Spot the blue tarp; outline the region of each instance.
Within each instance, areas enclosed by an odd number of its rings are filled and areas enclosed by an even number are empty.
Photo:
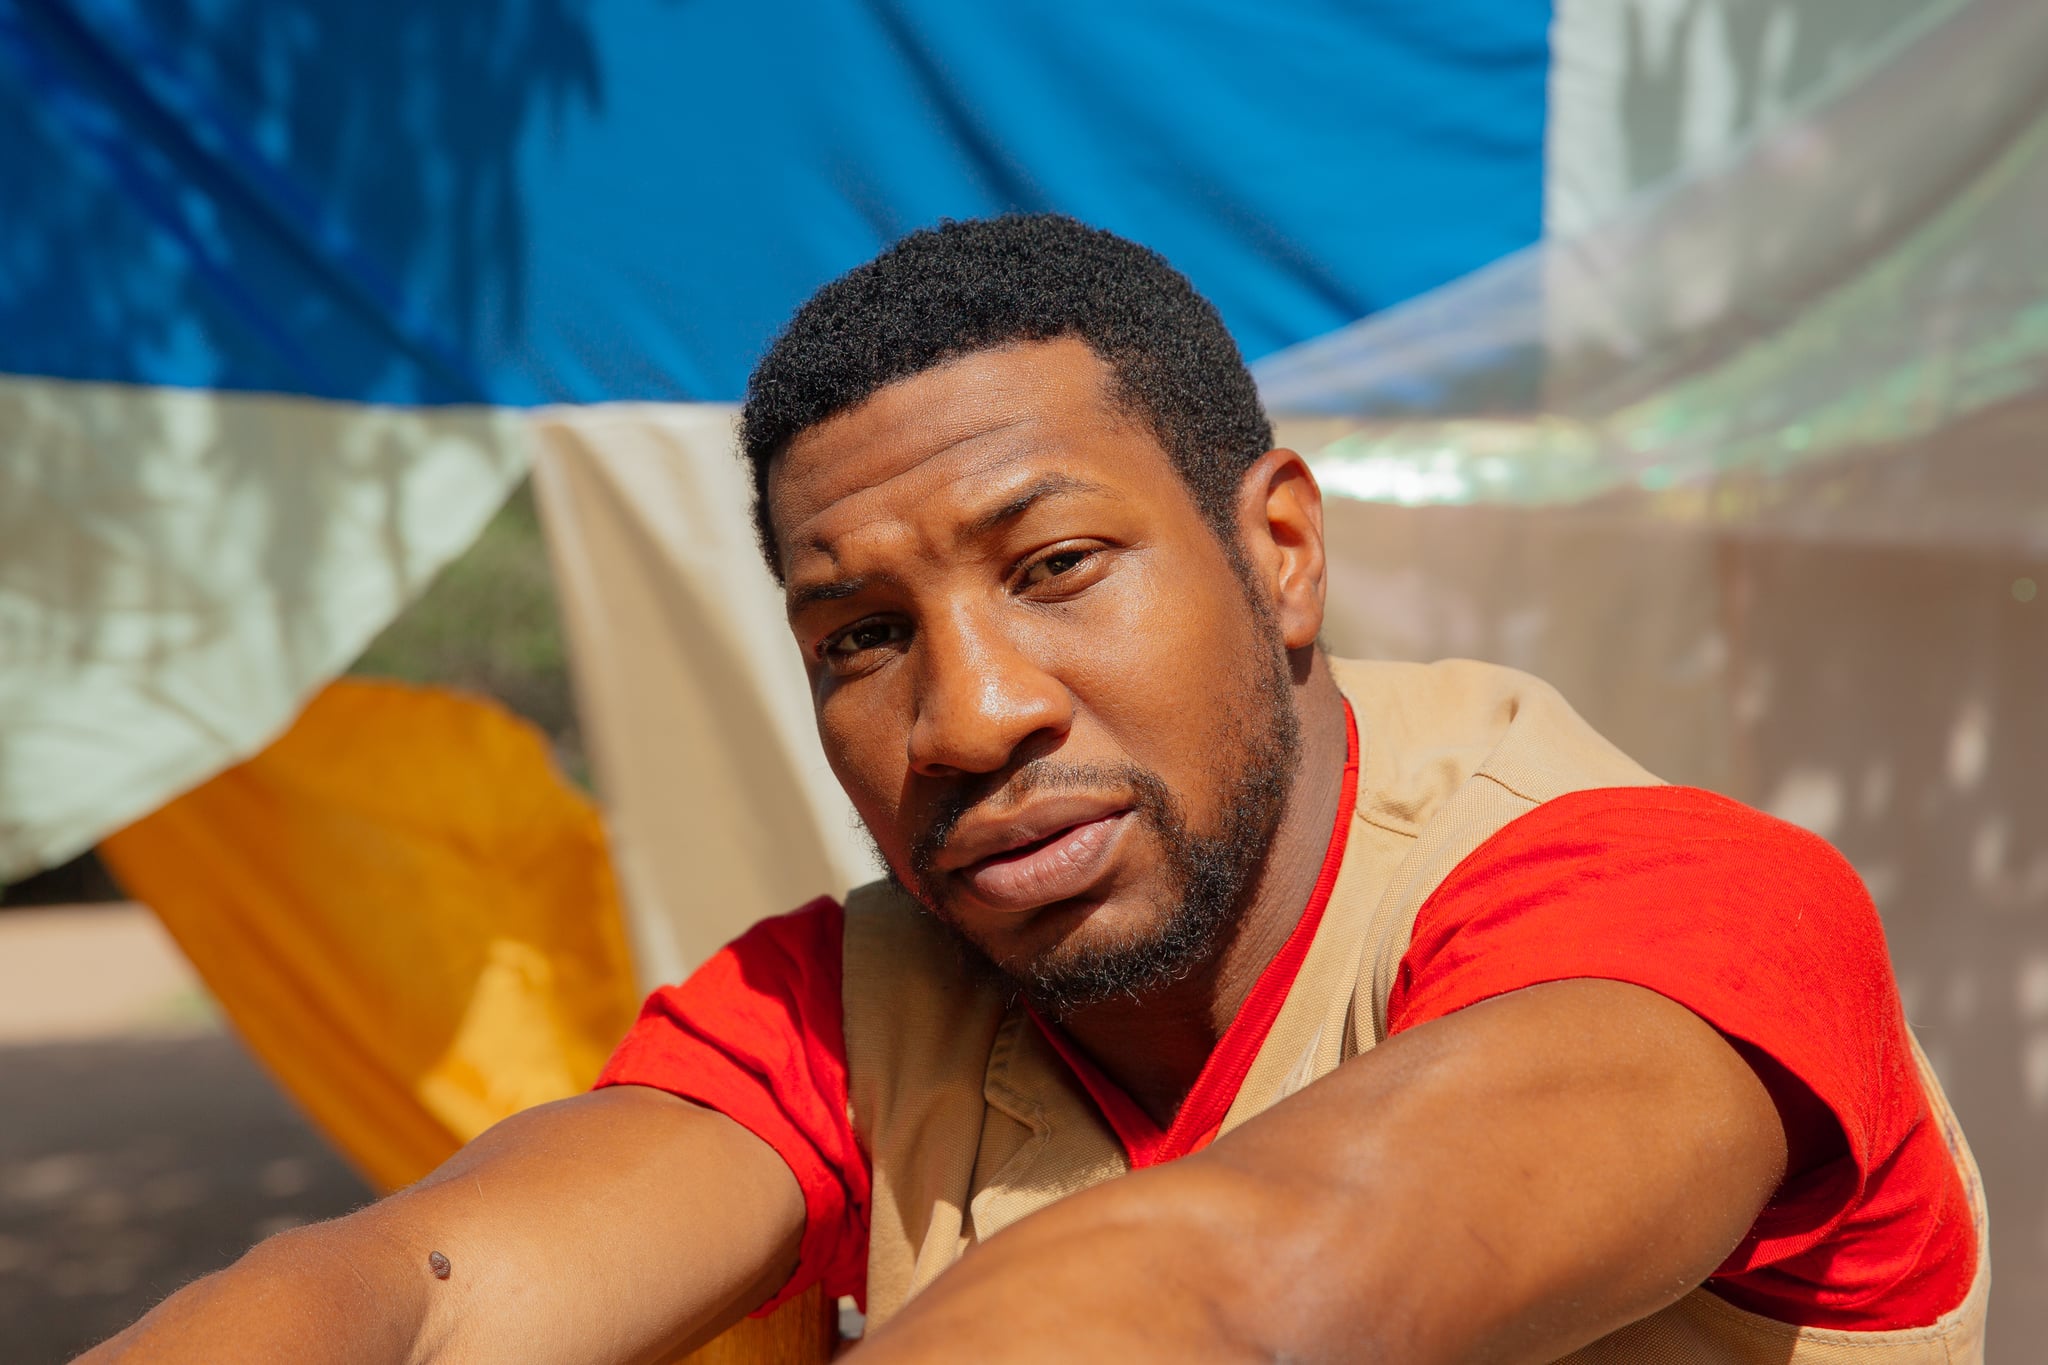
[[[768,337],[808,291],[917,225],[1010,209],[1058,209],[1154,244],[1211,294],[1251,357],[1324,333],[1458,276],[1537,238],[1542,218],[1549,6],[1481,0],[1225,3],[1221,0],[1049,0],[1028,6],[875,0],[709,4],[696,0],[0,0],[0,372],[403,403],[732,399]]]

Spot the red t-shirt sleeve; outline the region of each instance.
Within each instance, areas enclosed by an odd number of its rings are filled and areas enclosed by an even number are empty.
[[[871,1177],[851,1124],[842,1017],[843,908],[825,896],[788,914],[761,922],[709,959],[684,983],[655,990],[595,1085],[635,1084],[660,1089],[728,1115],[768,1144],[788,1164],[803,1194],[807,1218],[796,1271],[758,1316],[818,1283],[832,1296],[851,1294],[864,1302]]]
[[[1744,1308],[1799,1325],[1869,1330],[1927,1325],[1962,1301],[1975,1274],[1976,1234],[1961,1179],[1918,1079],[1878,917],[1854,870],[1824,840],[1724,798],[1693,789],[1659,787],[1582,791],[1545,803],[1498,832],[1446,878],[1420,912],[1389,1000],[1390,1032],[1398,1033],[1499,994],[1547,981],[1598,977],[1637,984],[1672,999],[1789,1073],[1765,1078],[1787,1114],[1784,1086],[1802,1087],[1821,1103],[1802,1107],[1839,1125],[1840,1134],[1787,1128],[1791,1149],[1841,1155],[1788,1179],[1712,1282],[1717,1293]]]

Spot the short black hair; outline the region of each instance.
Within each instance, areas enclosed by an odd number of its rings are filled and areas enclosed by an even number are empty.
[[[1231,551],[1236,547],[1235,502],[1244,471],[1272,446],[1272,431],[1243,358],[1214,306],[1161,256],[1148,248],[1060,214],[1013,215],[952,222],[911,233],[874,259],[822,287],[802,305],[759,362],[749,381],[740,421],[741,452],[753,475],[755,526],[768,566],[780,582],[781,568],[766,493],[771,463],[802,432],[865,401],[883,387],[969,353],[1019,343],[1078,336],[1111,368],[1114,401],[1146,423],[1187,485],[1203,517]]]

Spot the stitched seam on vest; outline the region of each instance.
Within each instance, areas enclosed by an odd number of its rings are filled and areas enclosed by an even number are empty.
[[[997,1031],[984,1079],[984,1099],[1001,1112],[1030,1128],[1041,1138],[1050,1128],[1040,1101],[1022,1090],[1010,1080],[1009,1072],[1015,1061],[1022,1029],[1028,1025],[1027,1016],[1013,1006],[1006,1010],[1004,1019]]]
[[[1016,1061],[1030,1020],[1020,1009],[1010,1006],[998,1031],[984,1078],[983,1097],[990,1108],[1029,1129],[1030,1135],[979,1190],[970,1185],[965,1202],[973,1228],[972,1240],[978,1243],[985,1235],[986,1208],[976,1209],[992,1193],[1010,1185],[1037,1162],[1052,1139],[1052,1126],[1041,1101],[1014,1083],[1009,1074]]]
[[[1915,1071],[1934,1117],[1941,1124],[1945,1143],[1962,1181],[1977,1235],[1978,1265],[1972,1285],[1963,1302],[1937,1322],[1936,1326],[1952,1330],[1967,1326],[1980,1331],[1987,1313],[1991,1266],[1988,1205],[1979,1168],[1958,1119],[1922,1046],[1907,1024],[1908,1047],[1915,1064]]]
[[[1356,817],[1363,822],[1391,834],[1412,840],[1419,837],[1420,831],[1412,822],[1397,822],[1387,819],[1376,819],[1369,812],[1359,811]]]
[[[1410,946],[1418,916],[1445,881],[1468,858],[1507,825],[1540,804],[1485,772],[1474,772],[1471,780],[1483,778],[1525,807],[1498,821],[1462,832],[1437,847],[1429,847],[1426,832],[1405,860],[1397,888],[1407,905],[1393,909],[1391,920],[1373,944],[1370,971],[1362,974],[1361,985],[1369,982],[1372,990],[1374,1045],[1386,1037],[1390,1024],[1388,1006],[1400,963]],[[1463,847],[1440,874],[1417,892],[1417,869],[1407,869],[1407,863],[1418,856],[1441,857],[1445,848],[1455,850]],[[1474,801],[1469,783],[1444,804],[1447,809],[1461,796]]]
[[[1528,803],[1531,809],[1566,792],[1562,790],[1553,791],[1550,796],[1540,796],[1498,773],[1482,768],[1472,775],[1473,780],[1482,780],[1492,783],[1511,796]],[[1543,775],[1554,783],[1555,776],[1547,773]],[[1486,837],[1491,838],[1493,833],[1498,833],[1503,824]],[[1472,851],[1477,851],[1477,844]]]

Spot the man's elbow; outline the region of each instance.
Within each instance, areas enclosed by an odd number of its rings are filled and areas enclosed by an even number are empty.
[[[147,1360],[154,1365],[293,1359],[315,1361],[328,1357],[399,1362],[429,1359],[429,1304],[421,1286],[410,1284],[399,1263],[404,1251],[373,1207],[348,1217],[280,1232],[257,1244],[230,1266],[185,1285],[131,1327],[81,1357],[78,1365],[120,1365]]]

